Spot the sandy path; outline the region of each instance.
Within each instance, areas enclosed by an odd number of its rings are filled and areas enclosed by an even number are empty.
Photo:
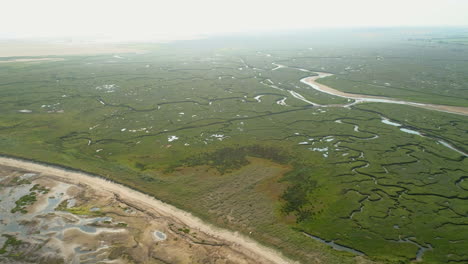
[[[202,220],[182,210],[124,186],[93,176],[84,173],[76,172],[22,160],[0,157],[0,164],[4,165],[47,174],[66,179],[68,181],[84,184],[96,189],[102,189],[118,195],[127,202],[138,205],[139,208],[144,208],[149,211],[153,210],[162,215],[176,219],[190,227],[227,242],[231,248],[241,252],[247,256],[254,258],[260,263],[297,263],[286,258],[277,252],[271,249],[261,245],[253,240],[237,233],[215,227],[203,222]]]
[[[341,97],[346,98],[357,100],[359,102],[378,102],[385,103],[402,104],[432,110],[462,115],[468,116],[468,107],[462,107],[442,105],[430,104],[418,103],[400,100],[392,98],[386,97],[375,96],[358,94],[348,93],[337,90],[325,85],[316,82],[317,79],[327,77],[332,75],[332,74],[320,72],[315,72],[319,75],[305,78],[300,81],[304,83],[317,90],[325,93]]]

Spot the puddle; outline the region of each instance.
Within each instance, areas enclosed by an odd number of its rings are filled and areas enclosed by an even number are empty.
[[[171,142],[179,139],[179,137],[175,136],[169,136],[168,138],[168,142]]]
[[[76,199],[72,198],[73,199],[68,199],[67,202],[67,208],[71,208],[75,206],[76,204]]]
[[[253,98],[255,99],[255,100],[260,103],[262,101],[259,99],[265,95],[259,95]]]
[[[222,134],[212,134],[210,137],[216,138],[217,140],[221,141],[229,137]]]
[[[326,148],[309,148],[309,150],[313,151],[324,152],[328,151],[328,147],[324,147]]]
[[[153,232],[153,236],[155,239],[155,240],[159,241],[163,241],[167,239],[167,235],[164,233],[160,231],[157,230]]]
[[[286,106],[288,105],[285,103],[285,102],[287,98],[285,97],[275,102],[279,105]]]

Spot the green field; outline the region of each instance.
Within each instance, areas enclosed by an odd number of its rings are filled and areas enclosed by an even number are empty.
[[[358,34],[324,34],[302,32],[287,37],[268,35],[263,38],[228,37],[159,44],[135,45],[147,51],[141,54],[66,56],[64,61],[32,63],[0,63],[0,154],[61,165],[100,175],[129,186],[188,211],[216,225],[239,231],[304,263],[364,263],[369,260],[384,263],[406,263],[416,259],[424,263],[468,263],[468,180],[468,163],[465,155],[468,151],[468,117],[399,105],[375,103],[357,104],[349,108],[339,106],[349,100],[314,91],[298,81],[318,70],[336,74],[320,82],[347,92],[387,96],[420,102],[468,107],[468,47],[460,47],[454,52],[450,45],[409,41],[394,32],[387,37],[369,39]],[[297,92],[314,103],[333,106],[314,107],[293,97],[289,91]],[[336,250],[306,234],[346,247],[345,251]],[[382,122],[385,118],[402,125],[398,127]],[[291,67],[277,69],[273,62]],[[423,135],[405,133],[405,128]],[[454,147],[458,152],[447,147],[441,141]],[[366,256],[357,256],[350,248]]]

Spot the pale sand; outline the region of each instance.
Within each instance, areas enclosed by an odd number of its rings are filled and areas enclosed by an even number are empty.
[[[22,160],[0,157],[0,164],[7,166],[14,167],[55,176],[73,182],[87,185],[98,190],[102,189],[113,193],[117,195],[127,202],[149,211],[154,211],[160,214],[171,218],[176,219],[190,227],[201,231],[219,239],[227,242],[231,248],[255,259],[260,263],[298,263],[288,259],[272,249],[263,246],[251,239],[237,233],[215,227],[204,222],[200,219],[184,211],[146,195],[119,184],[107,181],[103,179],[90,175],[84,173],[76,172]]]
[[[132,53],[142,53],[143,51],[122,45],[110,44],[78,44],[56,43],[39,42],[7,41],[5,42],[0,42],[0,57],[10,57],[33,56],[48,56],[55,55],[59,56],[66,55],[82,55],[105,54]]]
[[[376,96],[357,94],[343,92],[322,84],[316,82],[317,79],[327,77],[333,75],[328,73],[316,72],[319,75],[305,78],[300,81],[304,83],[319,91],[333,95],[341,97],[372,102],[373,99],[376,102],[400,104],[408,105],[426,109],[456,114],[468,116],[468,107],[463,107],[443,105],[429,104],[420,103],[405,101],[393,98]]]
[[[65,59],[61,58],[38,58],[36,59],[22,59],[6,60],[4,61],[0,60],[0,63],[6,63],[23,62],[33,62],[50,61],[62,61]]]

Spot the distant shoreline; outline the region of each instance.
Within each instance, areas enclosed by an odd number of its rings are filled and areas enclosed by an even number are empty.
[[[61,61],[65,60],[62,58],[22,58],[20,59],[4,60],[0,60],[0,63],[7,63],[24,62],[33,62],[50,61]]]
[[[55,56],[78,55],[116,54],[131,53],[143,53],[145,51],[130,47],[123,44],[106,44],[102,43],[90,44],[76,44],[58,43],[36,42],[0,41],[0,58],[17,57]]]

